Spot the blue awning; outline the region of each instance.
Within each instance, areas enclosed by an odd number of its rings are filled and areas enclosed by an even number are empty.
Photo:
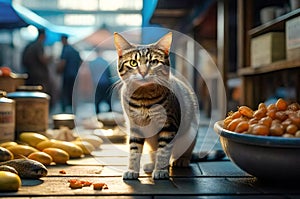
[[[0,29],[13,29],[17,28],[26,27],[28,24],[19,16],[18,12],[16,12],[12,5],[12,4],[11,0],[0,0]]]
[[[162,28],[160,25],[158,25],[150,24],[150,20],[154,12],[158,2],[158,0],[143,0],[143,7],[142,11],[143,19],[142,28],[143,26],[142,33],[142,43],[151,43],[156,41],[160,38],[165,34],[167,33],[167,30]]]
[[[46,33],[46,39],[45,44],[48,45],[52,45],[54,42],[59,41],[62,34],[70,35],[66,28],[57,26],[48,21],[25,7],[13,2],[12,5],[12,6],[14,9],[18,14],[26,23],[34,26],[39,29],[45,29]]]
[[[62,34],[70,36],[70,41],[75,40],[73,41],[79,40],[85,37],[95,31],[95,27],[73,27],[56,25],[50,22],[44,18],[38,15],[29,9],[12,0],[0,0],[0,30],[5,29],[10,30],[25,27],[31,25],[35,26],[37,28],[45,29],[46,33],[46,38],[45,45],[51,45],[60,40]]]

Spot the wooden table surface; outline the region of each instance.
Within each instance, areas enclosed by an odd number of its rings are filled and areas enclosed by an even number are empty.
[[[71,198],[75,199],[84,198],[133,198],[140,198],[144,199],[151,198],[209,198],[213,199],[218,198],[264,198],[268,199],[291,198],[300,198],[300,187],[298,182],[263,182],[249,175],[238,168],[227,158],[219,161],[206,161],[193,163],[187,168],[170,168],[171,176],[169,180],[152,180],[151,177],[142,172],[139,180],[131,180],[123,181],[122,176],[123,171],[125,171],[127,162],[127,146],[124,144],[105,144],[98,150],[93,152],[93,156],[77,159],[70,160],[67,165],[54,165],[48,166],[48,175],[38,180],[22,179],[22,186],[18,192],[4,192],[0,193],[0,198]],[[70,189],[68,179],[76,179],[87,180],[93,182],[103,182],[108,185],[108,189],[102,190],[93,190],[93,186],[85,187],[81,189]],[[60,174],[60,170],[65,170],[67,174]]]

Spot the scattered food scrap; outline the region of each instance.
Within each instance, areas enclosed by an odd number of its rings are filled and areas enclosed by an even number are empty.
[[[76,179],[70,179],[68,180],[69,184],[69,187],[72,189],[81,189],[83,187],[88,187],[92,185],[93,185],[93,189],[96,190],[108,189],[108,188],[107,184],[101,182],[93,183],[89,181]]]
[[[64,170],[60,170],[59,173],[62,174],[66,174],[66,171]]]
[[[108,186],[104,183],[93,183],[93,189],[96,190],[108,189]]]

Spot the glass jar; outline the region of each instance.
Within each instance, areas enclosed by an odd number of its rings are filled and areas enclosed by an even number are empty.
[[[45,134],[45,131],[48,129],[49,105],[50,96],[47,94],[42,92],[42,86],[23,86],[18,88],[16,92],[8,93],[6,96],[16,101],[16,131],[17,137],[22,132],[35,132]]]
[[[14,141],[15,137],[15,101],[11,99],[6,98],[6,92],[4,91],[0,91],[0,143],[8,141]]]

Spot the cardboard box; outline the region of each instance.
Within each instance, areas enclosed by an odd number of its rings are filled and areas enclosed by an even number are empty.
[[[270,64],[276,61],[285,59],[286,55],[285,40],[285,33],[283,32],[270,32],[251,39],[251,64],[253,67],[257,67]]]
[[[13,78],[9,76],[0,76],[0,90],[6,91],[7,93],[16,91],[16,89],[20,86],[25,84],[25,78]]]
[[[300,17],[296,17],[292,19],[287,21],[286,24],[286,47],[287,53],[286,51],[287,57],[287,59],[290,60],[300,59],[300,21]]]

